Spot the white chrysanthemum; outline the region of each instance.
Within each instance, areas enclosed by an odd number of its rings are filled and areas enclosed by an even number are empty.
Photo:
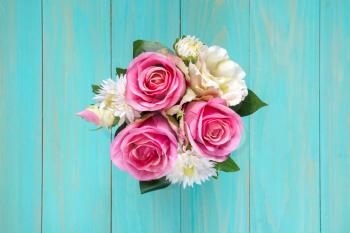
[[[100,108],[104,109],[108,109],[114,111],[114,106],[115,108],[114,102],[116,101],[118,93],[117,92],[117,82],[111,79],[106,79],[108,80],[103,80],[98,91],[98,94],[93,98],[97,103]]]
[[[216,176],[216,171],[214,167],[215,164],[204,157],[200,156],[194,151],[189,151],[189,150],[185,152],[180,154],[179,155],[172,170],[166,176],[167,180],[174,184],[175,183],[182,183],[184,189],[187,185],[192,187],[194,183],[199,184],[207,180],[212,176]]]
[[[178,55],[184,59],[196,59],[198,56],[200,52],[200,51],[204,45],[199,39],[193,36],[186,36],[182,38],[175,44],[175,46],[174,47]]]
[[[94,99],[98,104],[100,108],[107,109],[113,112],[115,116],[119,117],[118,125],[122,125],[125,121],[129,124],[141,115],[129,105],[126,102],[125,96],[126,84],[126,75],[120,75],[117,77],[117,81],[110,79],[104,80],[101,85],[101,87]]]

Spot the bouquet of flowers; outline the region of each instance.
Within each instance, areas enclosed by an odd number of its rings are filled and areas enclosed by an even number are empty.
[[[110,147],[110,156],[114,165],[127,172],[140,182],[141,193],[147,192],[167,187],[171,184],[180,184],[184,187],[196,185],[212,178],[218,178],[219,172],[234,172],[239,170],[238,166],[229,155],[239,146],[243,130],[241,117],[248,116],[267,104],[260,100],[252,91],[247,88],[244,78],[246,74],[241,67],[230,58],[226,50],[218,46],[208,46],[193,36],[183,36],[176,40],[173,46],[173,51],[157,42],[138,40],[133,43],[133,59],[126,69],[116,68],[116,80],[110,79],[105,80],[99,85],[92,85],[92,91],[96,94],[94,98],[95,104],[82,111],[78,115],[100,127],[105,127],[110,129],[117,128],[114,139]]]

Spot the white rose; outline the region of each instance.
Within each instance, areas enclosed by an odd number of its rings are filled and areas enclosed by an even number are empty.
[[[212,88],[218,91],[220,97],[226,100],[229,106],[233,106],[239,104],[248,94],[248,90],[244,80],[245,74],[244,70],[236,63],[234,61],[230,60],[226,50],[218,46],[213,46],[209,47],[203,46],[200,52],[197,62],[195,64],[189,63],[189,73],[191,80],[195,79],[192,77],[201,77],[201,82],[200,84],[201,88],[209,89]]]

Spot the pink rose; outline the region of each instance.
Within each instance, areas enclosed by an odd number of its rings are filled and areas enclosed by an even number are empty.
[[[228,107],[226,105],[225,100],[218,98],[214,98],[207,102],[203,101],[196,101],[189,103],[185,110],[185,126],[186,134],[193,148],[203,156],[215,161],[221,162],[226,160],[231,152],[235,150],[239,144],[242,132],[242,122],[240,116]]]
[[[174,61],[163,54],[152,52],[145,52],[134,59],[129,65],[127,71],[127,76],[126,99],[129,105],[139,111],[150,111],[165,110],[175,105],[184,94],[186,89],[186,83],[182,73],[176,66]]]
[[[110,150],[112,162],[121,169],[126,171],[139,180],[151,180],[161,178],[172,168],[177,155],[178,143],[174,132],[170,127],[167,120],[162,115],[155,115],[138,121],[129,125],[116,136],[111,145]]]

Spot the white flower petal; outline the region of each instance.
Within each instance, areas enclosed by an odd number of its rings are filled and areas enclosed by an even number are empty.
[[[244,100],[244,99],[248,94],[248,89],[244,80],[242,79],[237,79],[228,83],[228,90],[225,94],[224,92],[221,97],[226,100],[229,106],[234,106],[238,104],[242,101]]]
[[[110,79],[104,80],[101,85],[99,92],[94,98],[98,106],[102,109],[106,109],[114,113],[114,116],[120,117],[118,124],[119,125],[123,124],[124,122],[131,123],[137,118],[141,115],[129,105],[127,104],[125,99],[126,83],[126,75],[121,75],[117,77],[117,81]]]
[[[224,60],[220,62],[219,62],[216,69],[214,70],[213,75],[218,76],[225,76],[230,77],[234,76],[235,72],[235,70],[237,67],[237,66],[239,67],[236,63],[231,60]]]
[[[221,98],[225,99],[230,106],[233,106],[240,103],[247,95],[247,88],[246,84],[243,79],[246,75],[244,71],[239,65],[229,58],[226,50],[218,46],[210,46],[212,47],[202,49],[196,64],[189,63],[189,75],[192,82],[201,83],[201,90],[215,89]],[[192,87],[197,93],[198,91],[196,87]]]
[[[178,55],[184,59],[189,59],[194,58],[194,59],[198,57],[200,51],[204,45],[203,44],[199,39],[193,36],[186,36],[182,38],[175,44],[175,46],[174,47]]]
[[[187,151],[180,154],[175,162],[175,164],[171,172],[166,175],[166,178],[172,183],[182,183],[183,188],[190,186],[192,187],[194,183],[199,184],[209,179],[212,176],[216,176],[216,171],[214,167],[214,163],[203,157],[199,155],[194,151]]]
[[[218,46],[210,46],[205,53],[205,61],[207,66],[209,70],[215,69],[217,65],[220,61],[228,59],[228,57],[227,50]]]

